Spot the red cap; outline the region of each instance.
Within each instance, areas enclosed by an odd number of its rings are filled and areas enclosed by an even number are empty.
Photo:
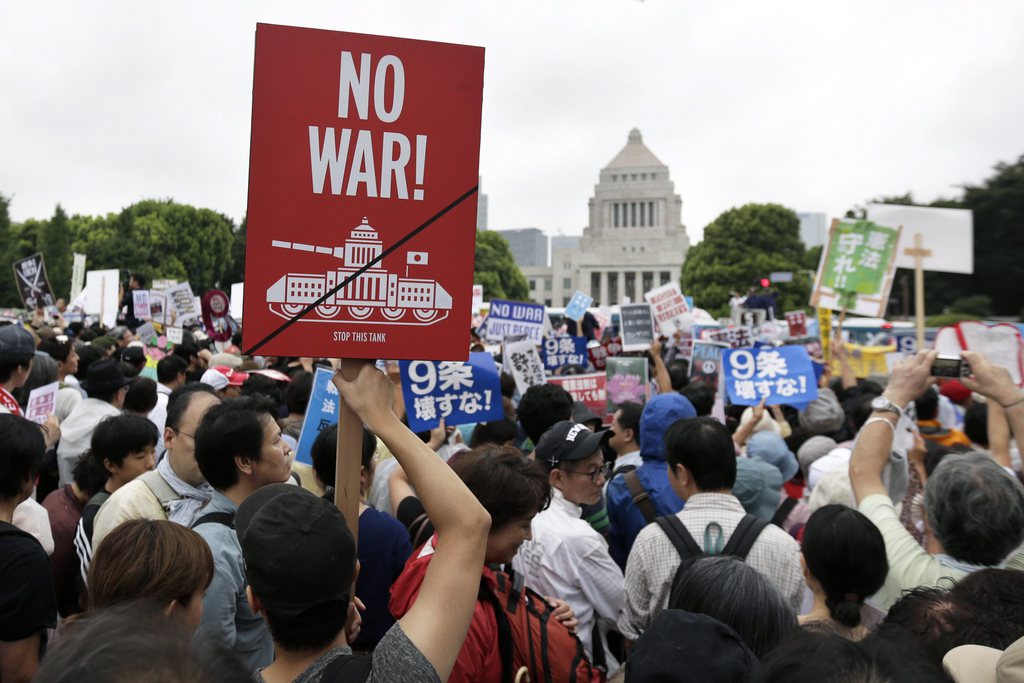
[[[221,365],[219,366],[214,366],[213,369],[228,379],[228,386],[234,386],[241,387],[248,378],[248,373],[234,370],[226,366]]]
[[[950,379],[941,386],[940,393],[948,398],[955,403],[960,404],[964,402],[971,397],[972,392],[958,380],[954,379]]]

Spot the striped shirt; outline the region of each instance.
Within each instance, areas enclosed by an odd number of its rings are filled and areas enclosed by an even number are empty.
[[[617,623],[624,637],[636,640],[658,614],[667,607],[672,583],[680,562],[679,552],[657,524],[650,524],[639,533],[628,558],[625,575],[625,608]],[[782,529],[770,524],[761,532],[746,558],[746,563],[766,577],[779,591],[795,613],[799,611],[803,598],[804,584],[798,543]],[[685,506],[677,515],[697,543],[703,548],[706,527],[714,521],[722,528],[722,545],[726,544],[745,513],[739,501],[731,494],[701,493],[688,498]]]

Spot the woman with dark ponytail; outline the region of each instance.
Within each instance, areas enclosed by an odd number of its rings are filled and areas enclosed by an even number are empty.
[[[879,530],[866,516],[855,510],[841,505],[827,505],[814,512],[805,526],[802,548],[802,555],[805,578],[814,595],[814,606],[809,613],[800,617],[802,626],[825,622],[841,635],[856,641],[867,635],[868,631],[861,623],[861,612],[865,599],[879,590],[887,578],[888,568],[884,540]]]

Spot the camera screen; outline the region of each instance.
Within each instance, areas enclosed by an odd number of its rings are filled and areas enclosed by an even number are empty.
[[[959,378],[961,374],[962,360],[959,358],[954,358],[938,357],[933,364],[931,374],[936,377],[955,378]]]

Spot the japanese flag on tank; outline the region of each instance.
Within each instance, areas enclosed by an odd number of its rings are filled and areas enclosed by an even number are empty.
[[[816,376],[808,353],[802,346],[784,346],[780,347],[763,346],[755,348],[725,349],[722,355],[722,370],[729,399],[735,405],[755,405],[767,396],[767,404],[805,404],[817,398]]]
[[[350,33],[258,24],[256,34],[251,138],[244,310],[246,351],[275,356],[466,360],[466,329],[472,293],[484,52],[483,48]]]
[[[472,352],[468,362],[403,361],[399,363],[402,390],[409,426],[415,432],[425,431],[437,427],[442,417],[448,426],[498,420],[503,417],[502,398],[499,374],[493,358],[486,352]]]

